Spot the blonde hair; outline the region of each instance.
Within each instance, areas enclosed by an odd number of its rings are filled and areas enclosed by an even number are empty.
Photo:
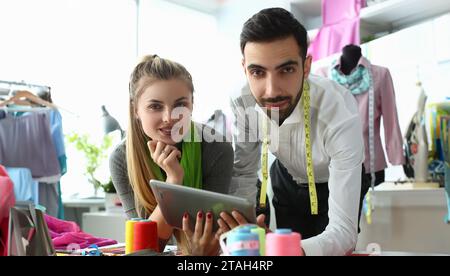
[[[143,57],[141,61],[135,67],[130,77],[129,90],[129,119],[126,143],[126,153],[128,177],[134,193],[137,212],[142,217],[147,217],[153,212],[157,205],[155,197],[148,184],[150,179],[155,179],[149,163],[150,159],[150,154],[146,143],[151,139],[145,134],[140,121],[137,117],[137,103],[139,98],[147,87],[154,82],[160,80],[164,80],[179,79],[184,81],[193,94],[194,89],[191,75],[182,65],[172,61],[158,57],[157,55],[149,55]],[[175,230],[174,233],[183,251],[188,250],[187,240],[181,231]]]

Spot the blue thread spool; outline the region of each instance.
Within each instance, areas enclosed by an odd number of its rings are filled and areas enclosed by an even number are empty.
[[[250,228],[246,227],[237,228],[230,233],[227,238],[227,247],[229,251],[231,256],[259,256],[259,237],[257,233],[252,233]]]
[[[254,233],[258,235],[259,239],[259,249],[260,247],[259,254],[261,256],[265,256],[265,239],[266,233],[265,229],[260,227],[256,225],[249,224],[242,227],[249,229],[251,233]]]

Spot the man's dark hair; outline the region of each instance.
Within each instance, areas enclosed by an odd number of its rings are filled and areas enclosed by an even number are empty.
[[[292,35],[296,40],[300,49],[300,56],[304,59],[306,58],[307,48],[307,32],[303,25],[287,10],[280,8],[268,8],[260,11],[245,22],[240,37],[240,43],[242,54],[244,54],[244,49],[247,42],[272,42],[276,40],[286,38]]]

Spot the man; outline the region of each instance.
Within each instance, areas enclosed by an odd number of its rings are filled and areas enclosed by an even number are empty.
[[[261,141],[248,141],[253,137],[264,134],[260,124],[249,122],[255,117],[271,118],[269,125],[272,133],[278,133],[278,139],[267,139],[267,147],[276,158],[270,169],[270,177],[274,193],[272,203],[275,209],[277,228],[289,228],[302,234],[302,245],[305,255],[342,255],[350,253],[356,247],[358,228],[358,214],[360,202],[362,164],[364,156],[361,125],[356,103],[353,96],[344,88],[329,80],[310,75],[311,57],[307,55],[307,33],[304,27],[286,10],[279,8],[264,9],[245,22],[241,35],[242,64],[248,81],[248,86],[243,88],[240,96],[232,100],[232,105],[236,118],[238,130],[235,140],[235,162],[231,193],[254,200],[257,192],[255,185],[258,181],[257,173],[260,167],[261,154],[265,158],[264,143],[261,151]],[[222,213],[218,223],[224,232],[246,222],[240,214],[234,212],[230,214]],[[259,215],[258,224],[262,224],[264,217]]]

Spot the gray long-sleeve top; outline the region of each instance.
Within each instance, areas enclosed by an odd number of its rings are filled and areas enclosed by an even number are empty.
[[[228,194],[233,166],[234,152],[231,143],[225,141],[225,138],[219,133],[206,126],[196,124],[197,129],[202,133],[202,164],[203,181],[202,185],[204,190],[207,190],[221,193]],[[122,203],[124,211],[128,218],[139,217],[136,209],[134,193],[128,178],[126,159],[126,147],[124,141],[116,147],[110,156],[109,162],[111,175],[113,182]]]

